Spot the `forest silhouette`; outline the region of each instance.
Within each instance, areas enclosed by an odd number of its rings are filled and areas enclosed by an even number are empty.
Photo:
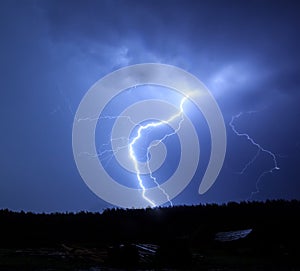
[[[37,214],[30,212],[14,212],[7,209],[0,210],[0,222],[1,228],[0,237],[2,249],[23,248],[63,248],[70,249],[78,247],[89,249],[108,249],[107,259],[120,264],[133,264],[139,262],[137,251],[140,247],[145,250],[150,246],[155,252],[155,261],[160,264],[180,266],[186,266],[193,263],[195,255],[207,256],[208,254],[245,257],[250,257],[254,259],[266,259],[272,264],[294,267],[300,267],[299,261],[300,255],[299,243],[300,239],[300,201],[268,200],[264,202],[243,202],[239,203],[231,202],[222,205],[210,204],[186,206],[163,207],[140,209],[122,209],[114,208],[105,210],[101,213],[82,212],[76,213],[67,212],[65,213]],[[251,228],[251,233],[244,238],[225,242],[221,242],[216,239],[216,233],[237,231]],[[137,257],[130,262],[133,254]],[[128,250],[120,250],[121,245]],[[139,244],[152,244],[146,246]]]

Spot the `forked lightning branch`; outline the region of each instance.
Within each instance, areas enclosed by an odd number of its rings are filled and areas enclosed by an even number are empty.
[[[83,98],[76,112],[73,124],[72,142],[74,158],[79,172],[86,185],[100,198],[114,205],[127,208],[141,208],[158,206],[168,202],[172,205],[172,199],[184,191],[193,178],[198,168],[200,161],[199,140],[198,135],[193,123],[185,113],[184,108],[188,101],[193,103],[206,120],[209,130],[211,145],[209,160],[201,182],[199,184],[198,194],[203,194],[207,192],[216,180],[222,167],[226,151],[226,133],[224,121],[220,110],[214,98],[209,91],[196,77],[185,71],[174,66],[152,63],[148,63],[125,67],[102,78],[91,87]],[[175,91],[182,97],[178,107],[166,101],[160,99],[144,100],[129,106],[119,115],[106,116],[101,114],[108,103],[125,90],[146,85],[151,85],[164,87]],[[109,152],[114,156],[115,160],[121,167],[134,174],[138,183],[138,189],[127,186],[118,182],[106,170],[97,151],[95,134],[97,124],[102,125],[104,119],[113,119],[114,123],[111,133],[111,149],[100,153]],[[177,136],[180,147],[180,156],[179,161],[174,171],[165,181],[157,180],[153,173],[161,167],[167,160],[168,153],[164,143],[166,139],[175,135]],[[146,148],[146,162],[139,161],[136,148],[145,138],[144,134],[151,130],[159,129],[165,125],[171,128],[171,132],[166,132],[157,140],[152,141]],[[156,186],[148,188],[145,184],[143,178],[146,174]],[[117,139],[126,143],[121,146],[116,144]],[[132,137],[132,131],[137,127],[135,136]],[[121,124],[121,120],[127,120],[127,125]]]
[[[149,154],[152,147],[156,146],[167,138],[171,136],[176,134],[179,129],[181,128],[181,124],[184,119],[183,115],[184,111],[183,107],[185,102],[189,97],[184,97],[180,103],[180,108],[179,112],[168,119],[157,122],[152,122],[145,125],[140,126],[137,132],[137,136],[133,138],[129,146],[129,155],[134,164],[135,169],[137,178],[139,185],[142,190],[142,194],[144,199],[153,207],[157,206],[156,205],[155,200],[151,199],[146,196],[146,189],[143,182],[138,164],[138,160],[134,150],[134,146],[139,140],[143,140],[142,135],[143,131],[151,128],[155,128],[160,126],[164,124],[169,124],[175,120],[180,119],[178,127],[173,133],[166,134],[162,138],[151,144],[147,149],[147,167],[149,170],[150,177],[159,189],[163,192],[167,199],[172,206],[172,202],[167,192],[162,188],[153,175],[149,165]]]

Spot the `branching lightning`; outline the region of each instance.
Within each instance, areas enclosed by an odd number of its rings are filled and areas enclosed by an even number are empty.
[[[149,176],[166,197],[171,206],[174,206],[168,194],[160,185],[155,176],[154,177],[150,165],[150,154],[151,148],[157,146],[169,137],[176,134],[180,130],[182,122],[184,121],[183,109],[184,103],[189,99],[186,95],[181,101],[178,113],[177,113],[166,120],[157,121],[149,123],[145,125],[141,125],[136,123],[132,120],[130,116],[112,116],[90,117],[83,118],[77,119],[77,122],[84,121],[97,121],[100,119],[104,119],[111,120],[119,118],[125,118],[134,125],[138,125],[137,135],[129,143],[129,139],[125,137],[110,139],[110,142],[103,144],[102,147],[106,145],[110,145],[112,141],[119,140],[125,142],[113,150],[111,149],[106,149],[101,151],[96,154],[82,153],[79,155],[88,155],[92,157],[101,157],[107,153],[111,154],[108,159],[107,164],[115,154],[119,151],[127,147],[129,152],[129,157],[133,162],[139,187],[141,188],[143,198],[149,203],[151,207],[157,206],[154,200],[151,199],[146,196],[146,188],[143,182],[139,165],[134,149],[134,145],[140,140],[142,140],[143,134],[145,130],[158,127],[165,124],[169,124],[175,120],[179,119],[178,125],[176,129],[171,133],[165,134],[162,138],[151,143],[147,148],[146,156],[147,158],[147,167],[149,172]]]
[[[234,124],[234,121],[246,113],[241,112],[240,113],[232,117],[230,122],[229,124],[235,134],[240,137],[245,137],[251,144],[257,148],[257,151],[253,158],[248,162],[240,172],[237,173],[242,174],[256,161],[256,160],[259,156],[261,152],[263,152],[267,154],[272,158],[274,166],[271,168],[262,172],[257,179],[255,185],[256,191],[252,192],[251,191],[250,199],[252,199],[255,194],[259,193],[259,188],[258,186],[262,178],[267,174],[272,173],[276,170],[279,170],[277,159],[275,154],[271,151],[264,148],[251,137],[246,133],[240,133],[236,128]],[[256,112],[254,111],[248,111],[250,112],[246,112],[247,114],[251,114]]]
[[[101,161],[106,160],[107,160],[105,164],[108,164],[115,154],[119,152],[119,151],[123,149],[128,148],[129,140],[129,139],[125,137],[121,137],[119,138],[111,138],[108,143],[103,143],[101,147],[109,146],[113,141],[122,141],[123,144],[114,149],[105,149],[100,151],[100,150],[95,154],[93,154],[85,152],[80,153],[79,156],[82,155],[87,155],[94,158],[97,157],[101,157],[106,154],[110,154],[109,156],[104,159],[102,158]],[[134,125],[138,125],[131,118],[130,116],[102,116],[100,117],[91,117],[79,118],[78,117],[77,122],[86,121],[90,121],[90,122],[94,121],[103,120],[110,120],[123,118],[127,120],[133,124]]]
[[[197,112],[202,113],[201,118],[205,119],[211,138],[211,150],[207,166],[198,190],[199,194],[204,194],[215,182],[222,168],[226,152],[226,129],[221,111],[216,100],[205,85],[194,75],[175,66],[158,63],[140,63],[121,68],[108,74],[91,86],[80,102],[73,121],[72,138],[72,149],[77,168],[83,180],[92,191],[100,198],[112,204],[125,208],[155,206],[167,203],[172,204],[171,200],[182,192],[194,178],[200,162],[200,146],[198,129],[190,118]],[[167,150],[173,138],[176,133],[176,146],[168,153]],[[165,163],[172,153],[175,157],[170,166]],[[167,169],[165,173],[163,177],[160,173],[162,169]],[[186,104],[187,99],[191,102],[191,107]],[[126,101],[129,92],[131,99]],[[102,129],[98,129],[98,120]],[[98,135],[101,147],[97,142]],[[144,159],[139,159],[142,153]],[[132,179],[129,185],[128,178]],[[157,93],[155,87],[159,87]],[[139,89],[131,93],[135,88]],[[148,182],[152,184],[150,189]]]
[[[184,97],[181,101],[180,105],[180,109],[178,113],[172,116],[168,120],[164,120],[157,122],[152,122],[145,125],[140,125],[139,129],[138,129],[136,137],[133,138],[129,145],[129,155],[134,164],[139,185],[142,190],[142,195],[145,200],[153,207],[157,206],[154,201],[150,199],[146,196],[146,189],[143,183],[138,165],[138,161],[135,154],[134,150],[134,146],[137,142],[142,136],[142,132],[150,128],[154,128],[160,126],[164,124],[168,124],[172,122],[176,119],[180,118],[180,120],[177,128],[174,132],[164,135],[164,137],[159,140],[155,141],[156,142],[151,144],[147,149],[147,166],[150,173],[150,177],[167,198],[171,205],[173,205],[171,200],[170,200],[169,196],[163,188],[159,184],[156,179],[153,175],[149,163],[149,156],[151,148],[157,145],[162,142],[167,138],[177,133],[181,126],[182,121],[184,120],[183,115],[184,110],[183,106],[188,97]]]

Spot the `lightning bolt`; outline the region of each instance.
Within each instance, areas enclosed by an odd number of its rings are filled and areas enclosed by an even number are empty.
[[[82,152],[78,154],[79,156],[83,155],[87,155],[93,158],[100,158],[101,161],[106,160],[105,166],[109,163],[116,153],[123,149],[128,148],[129,140],[129,139],[125,137],[121,137],[119,138],[111,138],[108,143],[103,143],[101,147],[102,149],[104,148],[104,150],[100,151],[99,149],[96,154],[94,154],[86,152]],[[76,120],[77,122],[86,121],[92,122],[102,120],[111,120],[118,119],[122,118],[127,120],[133,124],[134,125],[138,125],[131,118],[130,116],[102,116],[100,117],[93,117],[77,118]],[[105,148],[105,146],[110,146],[113,141],[121,141],[123,144],[114,149],[109,149]],[[111,154],[108,156],[102,157],[107,154]]]
[[[246,138],[251,144],[257,148],[257,151],[253,158],[249,161],[239,173],[239,174],[243,174],[248,168],[248,167],[254,163],[259,156],[261,152],[263,152],[267,154],[272,158],[274,166],[271,168],[262,172],[257,179],[255,185],[256,191],[251,192],[250,199],[252,199],[255,194],[259,193],[259,187],[258,187],[261,180],[264,176],[270,173],[272,173],[276,170],[279,170],[277,159],[275,154],[271,151],[264,148],[258,143],[249,135],[246,133],[242,133],[237,130],[234,124],[234,121],[239,118],[244,114],[249,114],[256,113],[256,111],[249,111],[244,113],[242,112],[238,113],[238,114],[233,116],[229,124],[232,130],[237,136]]]
[[[142,132],[150,128],[155,128],[165,124],[168,124],[179,118],[180,120],[177,129],[173,132],[165,135],[160,139],[151,144],[147,149],[147,166],[150,173],[150,177],[167,198],[172,207],[173,204],[165,190],[161,187],[157,181],[156,177],[154,177],[149,164],[149,157],[151,148],[159,144],[169,137],[177,133],[181,127],[181,123],[182,123],[184,119],[183,114],[184,111],[183,106],[188,97],[186,96],[181,99],[180,105],[180,109],[178,113],[172,116],[167,120],[162,120],[158,122],[152,122],[145,125],[140,125],[137,131],[137,135],[133,138],[128,147],[129,149],[129,156],[133,162],[136,173],[137,178],[139,185],[142,190],[142,195],[145,200],[153,207],[157,206],[154,201],[150,199],[146,196],[146,189],[144,185],[138,165],[138,160],[135,154],[134,146],[142,137]]]
[[[111,120],[119,118],[124,118],[130,122],[134,125],[138,125],[137,135],[129,143],[129,139],[124,137],[118,138],[111,138],[109,142],[102,144],[102,147],[110,145],[112,141],[119,140],[124,143],[119,146],[115,150],[109,149],[105,149],[101,151],[97,152],[97,154],[92,154],[85,152],[78,154],[81,155],[88,155],[94,158],[99,156],[101,161],[105,159],[109,160],[105,163],[107,164],[117,152],[125,148],[128,148],[129,156],[133,163],[136,173],[136,177],[138,181],[138,184],[142,191],[142,195],[145,200],[149,203],[151,207],[156,207],[155,201],[151,199],[146,196],[146,188],[143,182],[136,155],[134,150],[134,146],[138,141],[143,139],[143,132],[146,130],[164,125],[165,124],[169,124],[175,120],[179,119],[178,125],[176,129],[171,133],[166,134],[161,138],[151,143],[147,148],[146,156],[147,158],[147,166],[149,173],[150,178],[166,197],[169,202],[171,206],[174,206],[167,192],[161,187],[156,178],[153,174],[150,165],[149,161],[151,148],[157,146],[169,137],[176,134],[180,130],[182,122],[184,121],[184,107],[183,109],[184,103],[188,100],[189,96],[184,96],[180,102],[179,111],[168,119],[159,121],[152,122],[145,125],[141,125],[136,123],[132,120],[130,116],[108,116],[94,117],[78,118],[76,122],[87,121],[97,121],[101,119]],[[101,159],[105,154],[111,154],[107,157]]]

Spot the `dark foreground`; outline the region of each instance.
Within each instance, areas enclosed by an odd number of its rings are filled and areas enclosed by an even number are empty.
[[[300,201],[268,201],[267,202],[235,203],[220,206],[216,205],[184,206],[139,210],[129,210],[115,209],[107,210],[100,214],[83,212],[76,214],[71,213],[61,214],[49,214],[17,213],[6,210],[0,210],[0,270],[138,270],[276,270],[300,270]]]

